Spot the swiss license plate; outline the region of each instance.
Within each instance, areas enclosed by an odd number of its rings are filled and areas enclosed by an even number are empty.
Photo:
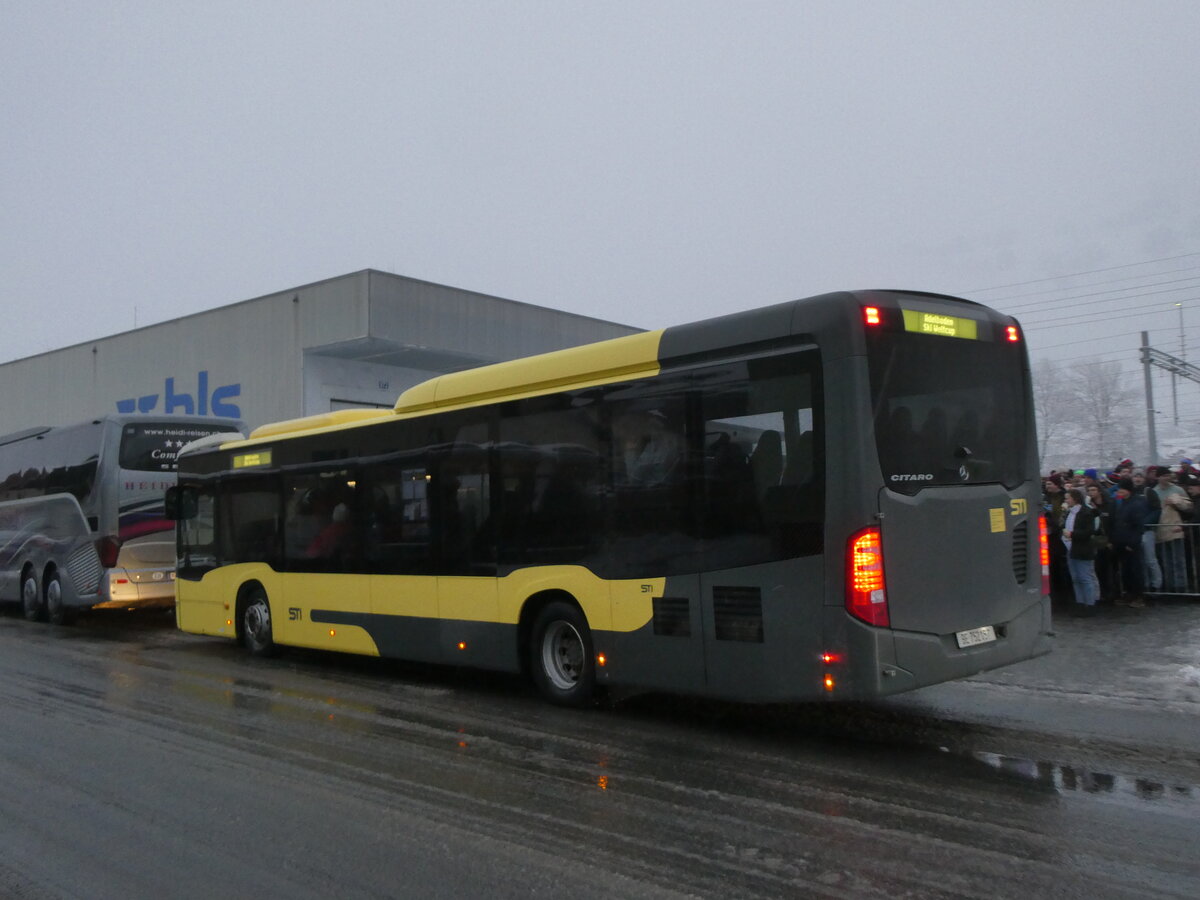
[[[976,645],[995,641],[996,637],[995,631],[993,626],[989,625],[964,631],[956,632],[956,638],[959,649]]]

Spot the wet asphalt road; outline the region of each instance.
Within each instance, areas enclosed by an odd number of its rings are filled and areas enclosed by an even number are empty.
[[[93,614],[71,628],[31,625],[9,611],[0,616],[0,898],[228,897],[922,897],[1200,897],[1200,757],[1151,734],[1144,753],[1136,746],[1138,729],[1115,750],[1054,727],[1021,730],[947,719],[960,695],[863,707],[743,707],[659,697],[633,698],[606,710],[572,711],[548,707],[518,680],[499,676],[293,651],[276,660],[256,661],[229,643],[178,633],[163,615]]]

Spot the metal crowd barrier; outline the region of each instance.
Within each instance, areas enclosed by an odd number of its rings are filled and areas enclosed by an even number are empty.
[[[1177,541],[1155,542],[1155,556],[1158,562],[1162,580],[1157,590],[1150,588],[1150,572],[1145,572],[1146,593],[1155,596],[1200,596],[1200,522],[1186,522],[1179,525],[1183,530],[1183,537]],[[1147,530],[1153,533],[1158,526],[1147,526]]]

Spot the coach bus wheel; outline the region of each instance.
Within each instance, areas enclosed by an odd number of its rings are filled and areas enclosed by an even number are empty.
[[[545,698],[558,705],[571,706],[584,706],[592,700],[595,688],[595,671],[591,636],[586,620],[580,610],[571,604],[557,601],[546,606],[537,617],[532,630],[531,651],[531,671],[536,685]]]
[[[272,655],[275,647],[273,640],[270,608],[266,594],[261,588],[257,588],[248,597],[243,614],[243,636],[245,645],[252,655],[263,657]]]
[[[74,609],[63,604],[62,589],[58,574],[54,572],[48,576],[44,588],[45,607],[48,618],[51,623],[57,625],[69,625],[74,619]]]
[[[38,587],[36,578],[31,570],[23,576],[21,592],[23,612],[26,619],[30,621],[39,621],[44,618],[45,610],[43,599]]]

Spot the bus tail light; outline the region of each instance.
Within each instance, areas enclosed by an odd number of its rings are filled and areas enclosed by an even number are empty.
[[[847,577],[845,605],[849,613],[870,625],[888,627],[890,623],[886,594],[880,528],[873,526],[859,531],[850,538],[847,549]]]
[[[1041,569],[1041,586],[1042,596],[1050,595],[1050,558],[1048,528],[1045,516],[1039,516],[1039,558]]]
[[[863,311],[865,324],[869,326],[879,326],[881,323],[881,317],[879,308],[874,306],[864,306]]]
[[[116,566],[120,550],[121,544],[117,538],[112,536],[104,536],[95,541],[96,550],[100,560],[101,565],[105,568],[112,568]]]
[[[1017,325],[1008,325],[1006,328],[1006,337],[1008,342],[1015,343],[1020,342],[1020,331]]]

